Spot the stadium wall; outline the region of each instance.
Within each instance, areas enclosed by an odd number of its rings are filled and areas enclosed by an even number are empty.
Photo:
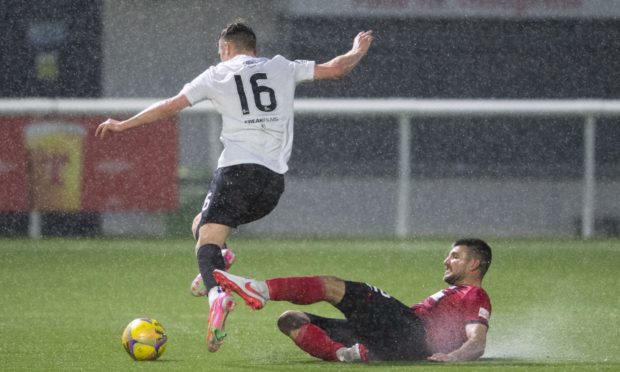
[[[240,17],[251,23],[261,38],[260,43],[261,52],[272,53],[274,43],[281,43],[280,34],[276,37],[270,37],[277,25],[274,18],[276,1],[228,0],[224,2],[193,0],[184,0],[180,3],[173,1],[124,1],[104,0],[103,15],[104,32],[103,43],[104,58],[102,78],[104,97],[161,97],[175,95],[184,84],[206,69],[209,65],[219,62],[217,51],[217,39],[222,28],[228,23]]]
[[[529,237],[552,236],[577,236],[581,235],[582,183],[577,181],[532,181],[524,180],[492,181],[441,178],[437,180],[413,180],[412,208],[409,218],[409,236],[481,235],[486,236],[524,236]],[[393,179],[341,179],[325,178],[303,179],[288,177],[285,193],[275,211],[262,220],[238,228],[240,235],[275,235],[291,237],[360,236],[396,236],[397,182]],[[110,235],[139,234],[159,236],[167,235],[166,215],[161,213],[129,213],[105,213],[102,217],[102,232]],[[598,236],[620,236],[620,202],[617,197],[620,181],[604,181],[597,184],[597,209],[594,232]],[[192,215],[187,213],[185,220],[188,232]],[[200,199],[195,198],[195,214],[201,206]]]
[[[409,234],[413,236],[476,235],[489,236],[578,236],[581,232],[582,183],[577,181],[549,181],[505,180],[487,181],[478,179],[443,178],[432,180],[413,180]],[[276,210],[265,219],[240,228],[241,232],[256,234],[272,234],[314,236],[391,236],[396,235],[397,183],[392,179],[333,179],[329,178],[303,179],[288,178],[287,190]],[[594,231],[599,235],[618,235],[620,201],[617,197],[620,181],[597,183],[597,216]]]

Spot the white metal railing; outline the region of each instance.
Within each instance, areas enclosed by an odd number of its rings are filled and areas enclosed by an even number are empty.
[[[581,234],[587,238],[594,235],[595,204],[596,187],[595,154],[596,121],[598,117],[620,116],[620,100],[583,99],[571,100],[521,100],[475,99],[466,100],[454,99],[398,99],[297,99],[295,103],[295,112],[301,114],[340,115],[370,115],[393,116],[398,118],[400,138],[399,145],[399,168],[398,199],[395,232],[397,236],[407,236],[409,232],[409,219],[411,208],[411,135],[410,122],[413,117],[444,117],[457,116],[480,117],[497,116],[520,117],[578,117],[584,119],[584,160]],[[47,115],[51,114],[70,115],[106,115],[138,112],[158,100],[156,99],[140,99],[110,98],[108,99],[8,99],[0,100],[0,116],[21,115]],[[208,102],[187,109],[184,113],[216,113],[213,105]]]

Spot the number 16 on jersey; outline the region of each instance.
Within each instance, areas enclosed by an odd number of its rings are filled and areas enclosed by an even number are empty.
[[[265,112],[270,112],[275,110],[277,106],[275,91],[271,88],[265,85],[259,85],[259,80],[267,80],[267,73],[256,73],[249,78],[252,89],[255,107],[259,110]],[[250,114],[250,110],[241,75],[234,75],[235,81],[243,115],[247,115]],[[268,102],[264,102],[263,99],[268,99]]]

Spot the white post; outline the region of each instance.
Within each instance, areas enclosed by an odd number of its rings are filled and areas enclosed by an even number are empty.
[[[399,161],[398,196],[396,210],[396,235],[399,237],[406,237],[409,233],[411,205],[411,133],[410,116],[403,114],[399,118]]]
[[[584,126],[584,157],[583,202],[582,221],[581,232],[583,238],[589,238],[594,235],[595,215],[595,200],[596,190],[595,167],[596,166],[595,151],[596,119],[592,116],[587,116]]]
[[[220,130],[220,126],[219,115],[215,113],[211,112],[207,114],[207,135],[208,147],[209,151],[208,158],[210,169],[215,169],[217,166],[218,160],[221,150],[221,144],[219,141]]]
[[[29,214],[29,222],[28,229],[29,237],[33,239],[38,239],[42,237],[41,217],[41,213],[36,210],[32,210]]]

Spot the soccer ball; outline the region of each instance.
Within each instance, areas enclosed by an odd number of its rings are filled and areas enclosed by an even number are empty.
[[[138,361],[155,360],[163,354],[166,348],[168,340],[163,327],[157,320],[149,318],[137,318],[128,324],[123,333],[121,338],[123,346],[127,352],[133,359]]]

